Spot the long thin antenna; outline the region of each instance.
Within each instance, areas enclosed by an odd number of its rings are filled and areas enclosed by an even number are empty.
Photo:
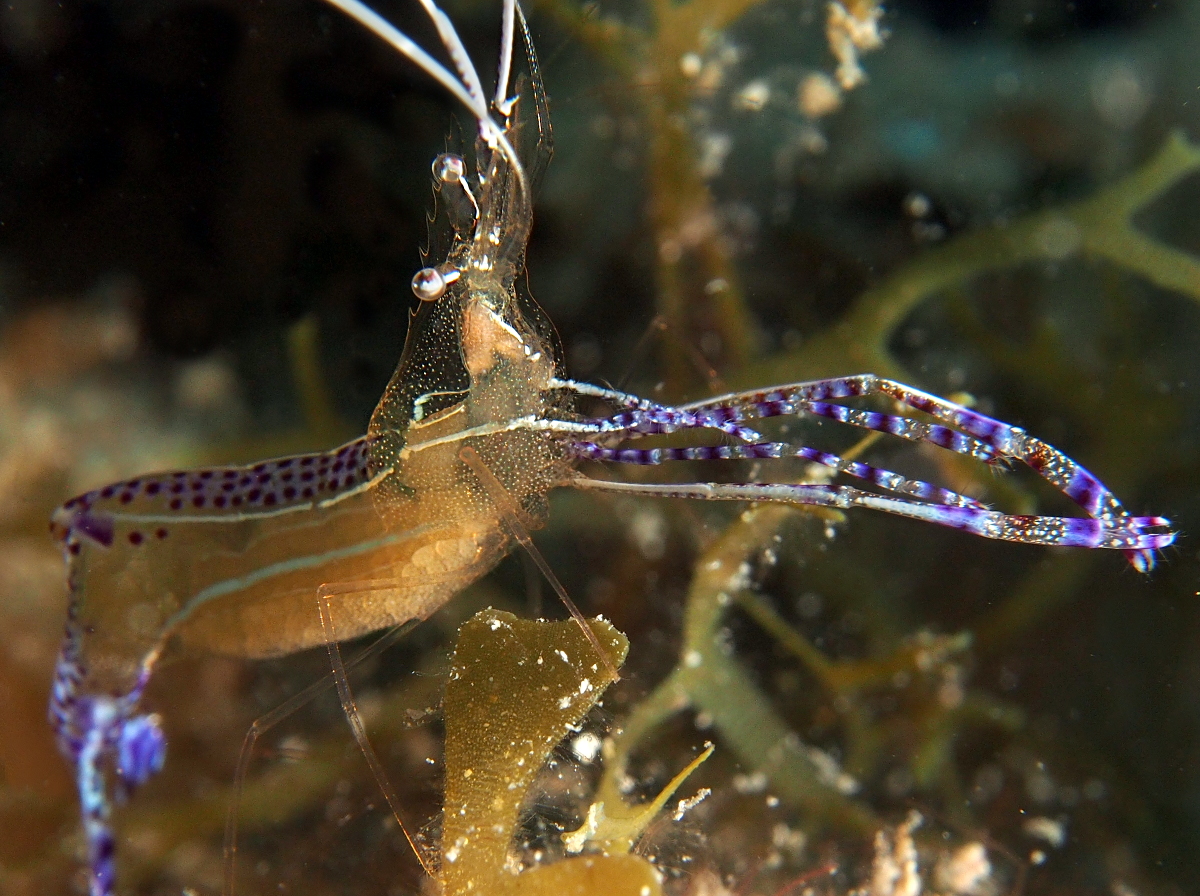
[[[508,84],[510,79],[514,37],[514,23],[517,4],[515,0],[504,0],[501,25],[500,55],[495,93],[493,101],[494,106],[503,113],[507,112],[508,95]]]
[[[465,49],[457,32],[449,18],[442,9],[431,0],[419,0],[420,4],[429,16],[437,31],[440,39],[468,92],[485,110],[487,105],[478,73]]]
[[[460,80],[410,38],[359,0],[325,0],[330,4],[355,20],[389,44],[434,79],[464,105],[482,123],[490,120],[481,91],[474,97]]]
[[[420,0],[433,22],[446,49],[460,74],[458,78],[410,38],[359,0],[325,0],[330,4],[358,22],[410,60],[446,89],[469,110],[478,122],[481,135],[489,145],[499,149],[508,160],[526,202],[532,201],[526,174],[517,154],[504,132],[504,128],[491,117],[478,76],[450,20],[431,0]]]

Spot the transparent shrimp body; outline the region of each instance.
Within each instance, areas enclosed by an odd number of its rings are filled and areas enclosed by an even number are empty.
[[[458,233],[437,277],[445,277],[435,295],[420,285],[432,272],[421,272],[413,286],[424,301],[414,318],[400,363],[371,421],[368,435],[327,453],[282,458],[252,465],[150,475],[105,487],[66,502],[55,514],[52,527],[64,547],[70,591],[67,630],[56,671],[50,711],[61,749],[76,767],[95,895],[112,892],[114,842],[108,819],[112,805],[162,766],[166,746],[155,715],[138,715],[137,706],[156,662],[168,648],[257,657],[278,656],[326,642],[315,600],[320,587],[343,582],[335,607],[339,635],[350,637],[426,617],[503,557],[511,545],[492,499],[458,455],[468,445],[486,463],[531,526],[545,514],[544,494],[566,477],[566,446],[548,429],[516,425],[548,416],[555,361],[519,308],[514,289],[529,227],[529,206],[520,169],[506,155],[479,142],[479,172],[469,175],[461,159],[441,159],[441,189],[460,190],[485,210]]]

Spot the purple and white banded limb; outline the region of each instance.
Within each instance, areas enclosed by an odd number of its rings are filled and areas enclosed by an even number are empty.
[[[843,507],[867,507],[967,531],[983,537],[1032,544],[1120,549],[1140,573],[1152,570],[1156,552],[1172,544],[1176,536],[1163,516],[1132,516],[1094,474],[1057,449],[1019,428],[905,385],[869,374],[800,383],[729,394],[676,407],[663,406],[613,390],[562,381],[557,386],[616,404],[623,409],[604,420],[594,441],[575,441],[569,450],[580,459],[638,464],[693,460],[804,458],[871,483],[902,497],[881,496],[847,487],[758,483],[645,486],[642,494],[712,499],[777,501]],[[927,442],[990,464],[1014,460],[1026,465],[1078,505],[1091,519],[1002,514],[949,490],[808,447],[765,441],[743,424],[753,420],[805,414],[918,442]],[[715,430],[741,439],[743,445],[637,449],[607,442],[695,429]],[[880,394],[933,418],[935,422],[847,407],[836,401]],[[579,483],[584,488],[617,488],[617,483]]]

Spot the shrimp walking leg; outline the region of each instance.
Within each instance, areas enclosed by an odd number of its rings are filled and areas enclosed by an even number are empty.
[[[882,488],[912,497],[945,505],[987,509],[984,505],[974,499],[920,480],[908,479],[896,473],[861,462],[844,459],[834,454],[805,446],[794,446],[777,442],[729,446],[667,447],[646,449],[628,448],[606,448],[591,442],[575,442],[571,450],[583,459],[641,465],[656,465],[670,461],[772,459],[793,458],[804,459],[869,482]]]
[[[787,503],[848,509],[857,507],[868,508],[961,530],[986,538],[1027,544],[1115,549],[1151,553],[1172,544],[1174,535],[1165,529],[1168,524],[1162,517],[1125,517],[1115,520],[1005,514],[973,507],[931,504],[905,498],[878,495],[847,486],[767,483],[698,483],[664,484],[626,483],[580,477],[575,484],[579,488],[661,497]]]
[[[397,822],[418,859],[427,873],[434,877],[436,871],[436,863],[413,835],[411,827],[404,822],[401,810],[401,804],[370,741],[353,695],[337,638],[337,633],[330,603],[338,591],[323,589],[317,598],[321,622],[327,633],[327,648],[332,668],[332,673],[341,705],[349,723],[354,737],[368,763]]]
[[[1141,530],[1167,527],[1167,522],[1159,517],[1132,517],[1095,475],[1054,447],[1019,428],[897,382],[868,374],[786,385],[763,390],[734,393],[682,406],[682,410],[697,413],[727,412],[739,420],[806,412],[871,430],[889,433],[903,438],[930,442],[985,460],[1014,460],[1025,464],[1078,505],[1093,519],[1105,523],[1115,531],[1125,528],[1135,543]],[[946,430],[903,417],[859,411],[834,404],[835,400],[877,394],[886,396],[959,430]],[[1145,573],[1154,567],[1153,547],[1124,547],[1128,559],[1137,570]],[[1151,536],[1150,542],[1164,546],[1172,542],[1167,534]]]
[[[332,671],[254,721],[247,731],[240,751],[234,779],[233,794],[227,809],[223,853],[224,859],[223,896],[234,896],[236,868],[238,825],[240,814],[242,792],[258,740],[275,726],[336,684],[336,674]],[[344,668],[349,671],[395,644],[415,626],[415,621],[393,628],[347,662]],[[364,582],[349,586],[339,586],[338,592],[388,589],[396,587],[394,582]]]

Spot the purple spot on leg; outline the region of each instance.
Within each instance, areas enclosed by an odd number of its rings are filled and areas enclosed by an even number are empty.
[[[106,515],[96,515],[85,512],[76,517],[72,524],[73,529],[88,537],[97,543],[105,547],[111,546],[113,539],[113,523],[112,518]]]
[[[1066,546],[1089,547],[1095,547],[1100,543],[1103,533],[1103,527],[1100,521],[1090,519],[1068,518],[1063,520],[1063,531],[1058,543]]]
[[[1067,495],[1088,513],[1095,514],[1099,508],[1100,496],[1105,490],[1099,481],[1081,469],[1076,469],[1067,484],[1064,490]]]

